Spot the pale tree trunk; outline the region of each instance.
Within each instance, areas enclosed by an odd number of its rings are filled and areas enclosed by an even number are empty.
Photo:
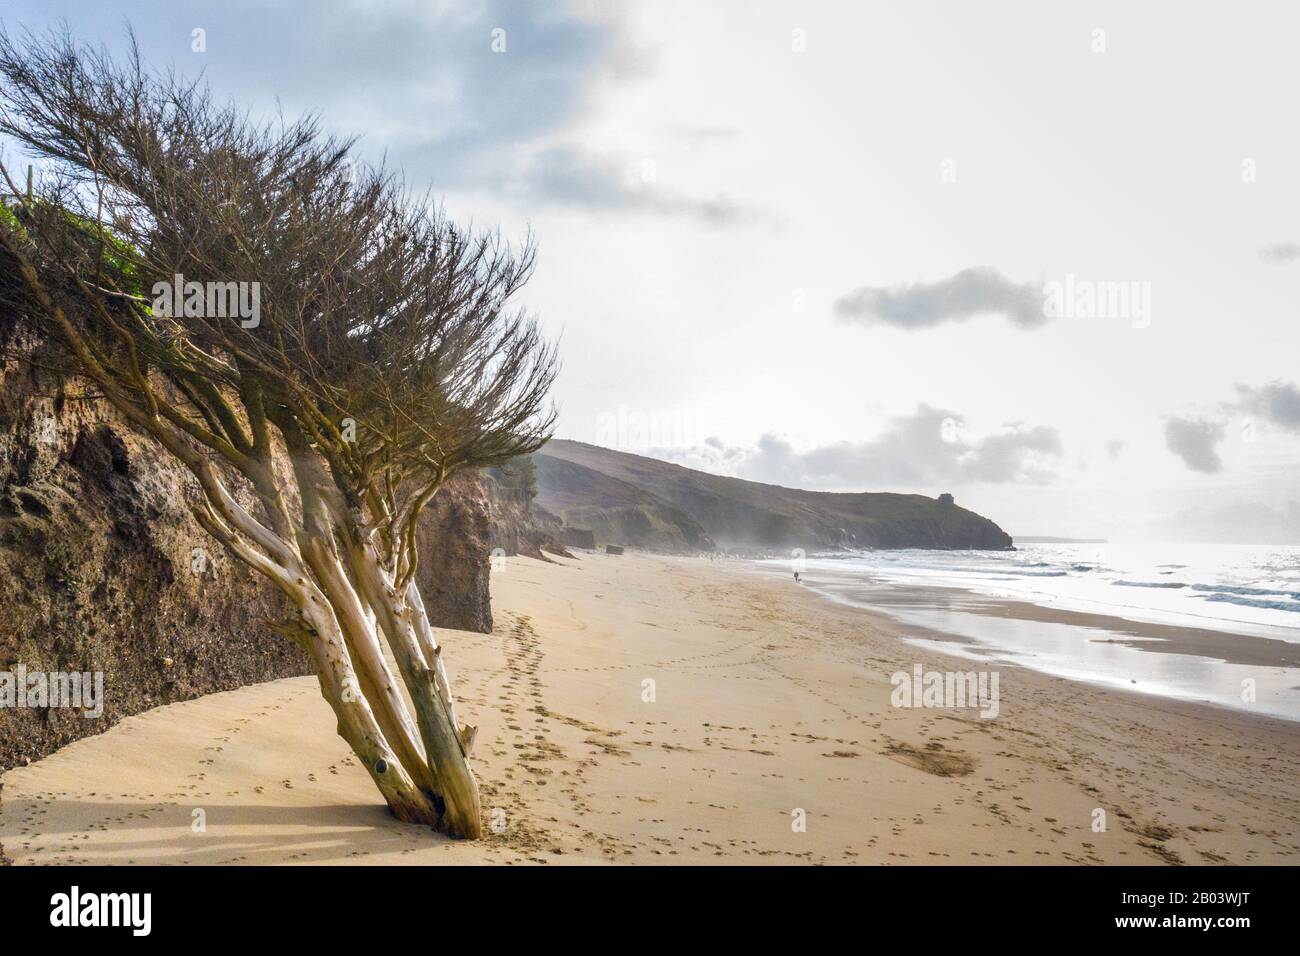
[[[201,475],[208,507],[197,512],[202,525],[243,560],[270,578],[289,596],[300,613],[297,627],[281,629],[302,644],[317,671],[322,693],[336,714],[339,732],[365,766],[395,816],[403,821],[430,825],[449,835],[473,839],[482,835],[481,804],[476,780],[467,760],[475,731],[458,725],[445,667],[414,580],[399,592],[376,548],[358,532],[359,519],[341,507],[337,494],[317,483],[311,467],[300,467],[298,474],[303,500],[303,523],[293,547],[272,534],[234,501],[213,469]],[[415,713],[414,717],[382,649],[386,642]]]
[[[447,831],[467,838],[481,835],[481,808],[477,783],[467,761],[474,731],[459,726],[441,658],[441,649],[433,639],[421,602],[413,608],[409,595],[419,601],[418,588],[412,580],[400,594],[372,545],[353,542],[346,551],[354,579],[374,611],[379,630],[384,634],[411,699],[428,762],[436,778],[436,785],[445,808]],[[420,641],[420,621],[429,639]]]
[[[404,766],[423,788],[431,792],[435,790],[433,775],[393,673],[383,655],[376,631],[374,613],[367,608],[349,581],[331,546],[316,537],[304,541],[301,547],[305,557],[333,608],[357,673],[359,688],[371,705],[381,728]]]
[[[356,692],[357,677],[349,659],[345,640],[330,608],[312,594],[308,594],[303,606],[303,618],[312,631],[302,643],[315,667],[323,696],[335,712],[338,732],[350,746],[369,774],[396,818],[405,822],[438,826],[442,818],[432,794],[418,786],[393,749],[388,746],[380,726],[365,697]]]

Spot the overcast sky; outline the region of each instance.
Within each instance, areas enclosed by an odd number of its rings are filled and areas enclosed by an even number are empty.
[[[4,25],[42,29],[63,17],[77,36],[120,49],[129,19],[149,60],[205,73],[215,89],[259,111],[319,111],[332,130],[362,133],[362,153],[402,167],[413,184],[434,189],[456,216],[540,239],[540,266],[523,300],[562,341],[559,435],[644,452],[719,472],[822,490],[949,491],[1014,534],[1225,536],[1300,543],[1300,181],[1295,4],[1257,4],[1195,15],[1183,4],[651,2],[631,3],[452,2],[58,2],[5,0]]]

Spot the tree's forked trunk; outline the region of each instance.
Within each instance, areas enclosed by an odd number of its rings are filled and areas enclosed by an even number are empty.
[[[196,511],[205,528],[286,592],[299,612],[299,626],[288,630],[312,659],[323,694],[337,716],[339,734],[348,742],[399,820],[430,825],[449,835],[473,839],[482,835],[482,814],[477,782],[467,760],[475,730],[459,726],[444,663],[414,579],[400,590],[375,545],[356,530],[362,523],[340,507],[334,494],[321,494],[307,467],[297,472],[304,499],[304,516],[293,546],[269,540],[269,532],[231,498],[214,471],[204,470],[204,490],[210,506]],[[231,531],[234,526],[246,537],[258,535],[275,559],[256,553]],[[383,651],[386,645],[398,667],[395,674]]]
[[[447,831],[463,836],[478,836],[481,829],[481,810],[477,783],[467,761],[475,730],[459,725],[440,649],[429,626],[416,584],[412,579],[400,593],[370,544],[353,543],[346,553],[355,580],[375,614],[376,622],[393,655],[414,708],[421,739],[445,809]]]
[[[302,534],[300,548],[329,612],[322,624],[331,634],[322,640],[322,626],[310,612],[311,594],[303,615],[311,625],[316,646],[308,648],[320,674],[322,691],[339,717],[339,731],[363,762],[398,819],[428,824],[448,834],[468,839],[481,836],[482,824],[478,784],[467,761],[473,731],[459,727],[439,647],[433,637],[414,580],[400,594],[374,547],[351,542],[335,554],[334,542]],[[397,664],[395,675],[382,650],[385,644]]]

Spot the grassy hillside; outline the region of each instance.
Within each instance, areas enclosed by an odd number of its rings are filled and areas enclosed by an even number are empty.
[[[698,523],[680,509],[631,484],[567,460],[540,453],[534,455],[539,505],[562,518],[566,526],[591,530],[600,544],[612,543],[669,551],[713,550],[715,545]]]
[[[635,544],[639,542],[616,537],[621,523],[674,526],[685,543],[701,533],[721,547],[804,548],[1009,548],[1012,540],[993,521],[951,503],[916,494],[811,492],[708,474],[658,460],[555,438],[537,454],[539,502],[574,526],[597,528],[581,520],[606,523],[606,537],[597,529],[597,541]]]

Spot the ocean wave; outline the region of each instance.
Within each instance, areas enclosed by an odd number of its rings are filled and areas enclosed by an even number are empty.
[[[1193,590],[1240,595],[1273,596],[1286,596],[1300,601],[1300,592],[1238,585],[1218,585],[1194,584],[1190,586]]]
[[[1286,611],[1300,613],[1300,603],[1293,601],[1272,601],[1229,594],[1213,593],[1204,597],[1207,602],[1226,603],[1241,606],[1261,609]]]
[[[981,568],[973,567],[966,568],[960,567],[953,568],[935,568],[931,569],[963,575],[990,577],[1000,580],[1008,576],[1012,579],[1046,577],[1066,577],[1070,572],[1061,569],[1048,571],[1026,570],[1021,567],[994,568],[990,567]]]
[[[930,571],[959,576],[964,575],[978,576],[999,575],[1010,573],[1017,573],[1018,569],[1009,565],[987,564],[971,565],[943,563],[912,559],[905,560],[888,555],[882,559],[873,558],[869,560],[861,560],[860,565],[866,570],[879,570],[892,571],[897,570],[906,573],[918,571]],[[809,558],[819,557],[814,555]]]
[[[1147,582],[1121,581],[1113,582],[1118,586],[1145,588],[1170,589],[1184,588],[1188,586],[1185,582]]]

